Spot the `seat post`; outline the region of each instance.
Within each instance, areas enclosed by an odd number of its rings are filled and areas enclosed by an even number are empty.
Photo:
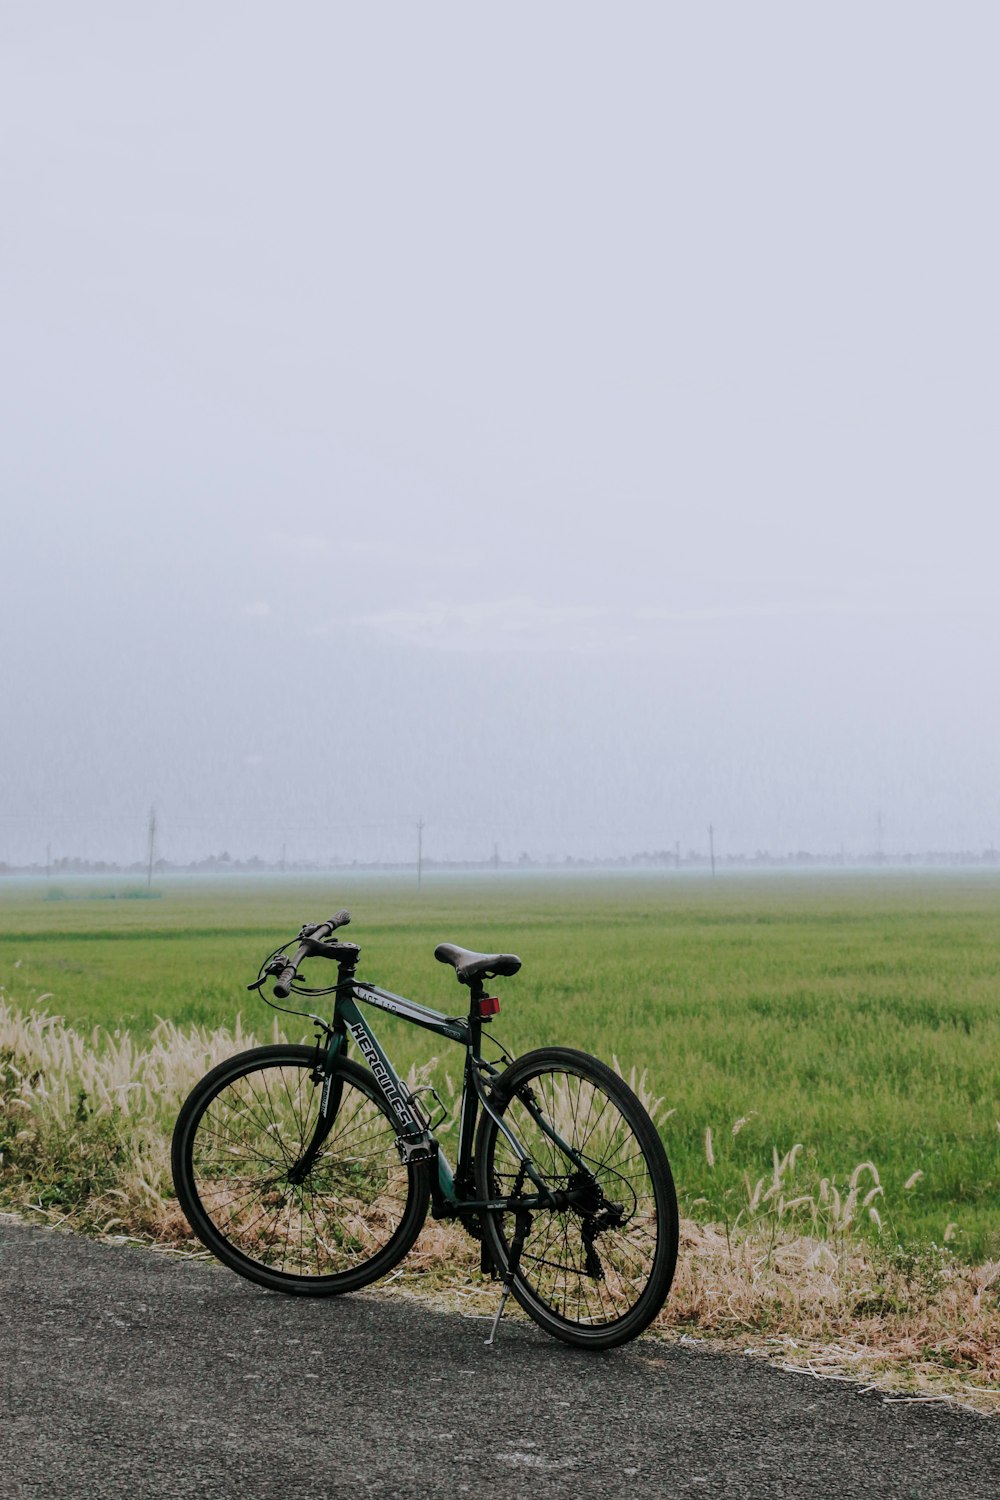
[[[480,1053],[483,1023],[479,1006],[479,1002],[485,995],[484,983],[481,977],[478,976],[469,981],[470,999],[469,1024],[470,1030],[470,1040],[474,1056],[478,1057]]]

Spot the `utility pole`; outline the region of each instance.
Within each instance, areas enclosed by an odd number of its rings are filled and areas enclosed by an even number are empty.
[[[283,842],[281,849],[280,870],[281,875],[285,873],[286,865],[286,844]]]
[[[417,883],[419,888],[422,882],[422,835],[425,824],[422,816],[417,822],[418,843],[417,858]]]
[[[675,862],[677,870],[680,871],[680,840],[675,840]]]
[[[150,811],[148,829],[148,861],[147,890],[151,889],[155,847],[156,828],[157,824],[155,808],[151,807]]]
[[[50,880],[51,876],[51,845],[47,843],[46,850],[46,881]]]
[[[712,825],[709,825],[708,832],[709,836],[711,872],[713,880],[715,879],[716,869],[715,865],[714,842],[714,829]]]
[[[494,870],[498,869],[500,864],[498,843],[494,842],[494,850],[492,859],[492,863]]]

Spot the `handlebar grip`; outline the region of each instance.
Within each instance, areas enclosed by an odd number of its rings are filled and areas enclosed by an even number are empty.
[[[345,909],[340,909],[329,919],[329,923],[332,930],[349,924],[351,920],[351,915],[349,911]]]
[[[290,992],[292,983],[296,976],[297,970],[300,964],[310,951],[309,944],[301,943],[297,949],[293,959],[285,964],[278,976],[275,983],[273,993],[276,999],[286,999]]]
[[[279,1001],[286,1001],[291,994],[292,982],[295,977],[295,963],[287,963],[274,982],[274,1000]]]
[[[296,975],[296,968],[294,964],[290,963],[285,965],[275,982],[273,992],[274,997],[278,999],[284,999],[289,996],[292,982]]]

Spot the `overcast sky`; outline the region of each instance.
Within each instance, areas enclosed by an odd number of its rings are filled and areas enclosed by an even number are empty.
[[[998,519],[1000,10],[992,3],[527,4],[135,3],[0,0],[0,481],[3,559],[0,859],[142,857],[148,808],[156,804],[163,854],[410,857],[419,816],[430,855],[616,854],[642,848],[705,848],[710,821],[721,850],[874,849],[880,814],[886,852],[1000,842]]]

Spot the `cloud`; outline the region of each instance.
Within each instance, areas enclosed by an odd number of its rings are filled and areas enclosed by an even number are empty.
[[[595,647],[624,644],[635,632],[622,630],[622,622],[607,607],[588,605],[553,605],[518,597],[506,600],[474,601],[461,604],[434,602],[408,609],[398,609],[355,616],[351,623],[403,643],[451,651],[502,650],[534,651],[591,649]]]
[[[685,632],[718,623],[791,619],[852,612],[846,605],[812,605],[781,602],[761,604],[727,604],[699,609],[672,609],[663,605],[621,610],[601,605],[559,605],[520,596],[504,600],[482,600],[457,604],[434,601],[409,607],[355,615],[350,623],[399,643],[447,651],[531,651],[658,650]],[[323,627],[314,633],[323,634],[334,627]]]
[[[272,533],[265,539],[268,548],[276,548],[298,557],[323,555],[331,551],[331,543],[328,537],[313,534],[280,532],[282,533]]]
[[[696,625],[745,620],[789,619],[855,613],[855,607],[845,602],[819,602],[811,604],[797,602],[775,602],[763,604],[726,604],[699,609],[675,610],[665,607],[648,607],[636,611],[636,620],[652,625],[661,624]]]
[[[255,601],[244,606],[242,612],[245,617],[262,618],[269,616],[272,612],[271,607],[266,601]]]

